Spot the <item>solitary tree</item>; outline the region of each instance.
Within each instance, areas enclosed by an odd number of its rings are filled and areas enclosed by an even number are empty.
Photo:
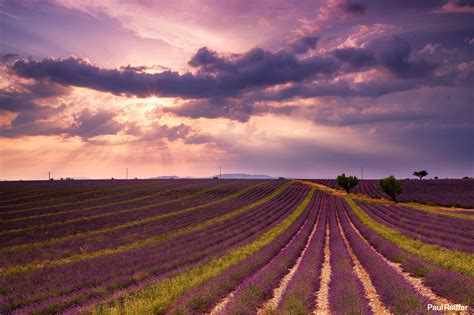
[[[350,189],[354,188],[358,183],[358,178],[355,176],[348,176],[347,178],[344,172],[343,174],[338,176],[336,180],[339,185],[340,186],[345,189],[345,190],[349,195],[350,193]]]
[[[419,179],[421,179],[429,174],[428,173],[426,170],[420,170],[422,171],[417,171],[413,172],[413,175],[417,177],[419,177]]]
[[[402,183],[404,183],[400,180],[396,180],[395,176],[390,176],[379,180],[379,184],[381,188],[385,193],[391,197],[393,201],[398,202],[397,197],[397,196],[401,194],[402,190]]]

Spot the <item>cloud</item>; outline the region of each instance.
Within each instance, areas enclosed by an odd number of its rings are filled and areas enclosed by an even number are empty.
[[[179,106],[164,108],[163,111],[172,113],[179,116],[193,118],[193,119],[200,118],[210,118],[210,119],[222,117],[243,122],[247,121],[251,116],[253,109],[253,105],[240,99],[222,98],[217,97],[201,100],[197,100],[189,101]]]
[[[212,136],[208,134],[194,134],[196,135],[191,135],[185,138],[184,141],[187,144],[206,144],[213,143],[215,140],[216,139]]]
[[[474,7],[474,1],[470,0],[451,0],[450,2],[457,6],[462,7]]]
[[[139,72],[127,68],[117,69],[106,69],[97,67],[80,58],[54,59],[50,58],[39,61],[29,60],[18,60],[8,66],[10,71],[20,77],[38,80],[47,80],[65,85],[84,87],[121,95],[132,95],[143,97],[158,95],[163,97],[202,98],[236,95],[248,89],[252,89],[290,82],[297,82],[320,75],[330,75],[337,71],[338,65],[334,57],[327,55],[317,55],[299,59],[294,55],[286,51],[270,52],[257,47],[243,54],[235,54],[228,57],[217,56],[215,52],[202,48],[197,53],[190,61],[198,69],[196,74],[189,73],[181,74],[171,71],[166,71],[154,74]]]
[[[99,67],[79,58],[31,60],[19,59],[8,64],[7,68],[12,74],[23,78],[34,79],[39,88],[44,81],[57,87],[79,86],[120,95],[144,97],[155,95],[162,97],[175,97],[185,100],[172,107],[167,107],[162,110],[180,117],[199,118],[225,118],[242,122],[248,121],[251,117],[269,114],[280,115],[290,115],[303,106],[274,103],[292,99],[304,99],[320,97],[378,97],[389,94],[423,87],[449,85],[464,85],[472,81],[474,75],[469,64],[463,66],[443,63],[452,50],[439,49],[435,57],[422,49],[413,50],[409,41],[399,36],[382,35],[367,38],[357,47],[344,46],[303,54],[314,48],[319,41],[318,37],[301,37],[290,42],[288,48],[275,51],[255,48],[243,53],[225,54],[203,47],[190,58],[189,63],[195,71],[182,74],[169,70],[156,73],[143,66],[130,66],[113,69]]]
[[[347,1],[343,1],[342,4],[341,4],[344,11],[347,12],[354,14],[363,14],[366,12],[367,8],[367,4],[364,3],[359,1],[354,1],[351,0]]]
[[[9,53],[1,55],[1,63],[4,64],[8,63],[17,59],[19,59],[22,57],[18,54],[14,53]]]
[[[346,71],[357,71],[371,67],[376,65],[376,59],[372,50],[365,48],[358,48],[350,47],[348,48],[337,48],[331,51],[334,56],[343,62],[347,66]]]
[[[50,102],[54,98],[67,95],[69,92],[69,88],[64,86],[46,81],[36,81],[31,83],[15,83],[0,91],[0,110],[10,112],[16,114],[9,124],[9,126],[4,126],[0,128],[0,136],[9,137],[15,137],[23,135],[42,134],[48,135],[58,133],[59,129],[54,126],[42,123],[41,120],[46,120],[64,111],[65,105],[56,106],[42,105],[38,102]]]
[[[411,47],[409,42],[397,36],[390,36],[388,37],[383,37],[375,39],[368,43],[366,47],[373,50],[375,58],[378,60],[380,65],[381,65],[393,73],[401,77],[409,77],[426,76],[435,69],[436,65],[430,63],[420,57],[420,58],[411,55]]]
[[[435,70],[437,65],[426,60],[423,57],[412,54],[412,49],[409,42],[397,36],[382,36],[369,41],[361,48],[350,47],[346,48],[336,48],[331,53],[337,58],[347,64],[346,71],[357,71],[371,67],[379,66],[384,68],[396,76],[409,78],[412,77],[425,77]]]
[[[345,79],[329,82],[324,81],[295,84],[289,87],[283,88],[276,91],[266,91],[258,95],[261,101],[282,101],[295,98],[299,99],[323,97],[336,97],[340,98],[361,97],[369,97],[376,98],[384,95],[402,91],[415,89],[421,86],[423,82],[419,80],[401,80],[388,75],[378,75],[356,83],[353,79]]]
[[[352,0],[325,0],[323,4],[319,9],[318,18],[320,22],[324,21],[328,21],[332,19],[345,19],[350,17],[356,15],[364,14],[368,7],[366,3],[362,1]]]
[[[83,109],[78,115],[74,115],[74,122],[68,127],[63,130],[69,135],[78,136],[84,139],[92,138],[97,136],[108,135],[114,135],[123,129],[125,125],[116,121],[115,118],[116,114],[114,112],[102,110],[93,113],[90,109]]]
[[[191,127],[182,123],[175,126],[162,125],[156,124],[151,126],[149,130],[144,132],[144,134],[137,141],[154,141],[164,139],[166,139],[171,142],[181,139],[186,139],[191,132]]]
[[[470,14],[474,13],[474,2],[471,0],[450,0],[441,8],[440,12],[447,13],[470,13]]]
[[[366,48],[340,48],[327,52],[300,58],[296,55],[316,44],[317,38],[303,38],[288,50],[272,52],[258,47],[241,54],[221,55],[205,47],[198,50],[188,63],[196,69],[196,73],[181,74],[171,71],[164,71],[160,73],[145,73],[132,67],[113,69],[100,68],[80,58],[30,60],[17,60],[9,65],[10,71],[21,77],[39,80],[47,80],[64,85],[80,86],[121,95],[132,95],[143,97],[154,95],[165,97],[179,97],[185,99],[211,98],[236,96],[244,92],[287,83],[296,83],[317,78],[338,75],[348,72],[359,71],[369,67],[382,67],[400,77],[426,76],[436,67],[420,57],[412,56],[410,44],[405,40],[394,36],[377,38],[368,43]]]
[[[290,51],[296,54],[303,54],[307,52],[312,49],[316,48],[316,46],[319,40],[319,37],[313,36],[305,36],[303,37],[297,38],[290,42],[289,48],[289,52]]]
[[[437,126],[441,128],[445,128],[472,125],[469,114],[472,110],[470,105],[473,94],[468,87],[461,88],[445,87],[432,87],[421,90],[409,90],[383,96],[377,99],[365,98],[354,98],[341,101],[335,98],[327,100],[304,114],[313,116],[315,122],[319,124],[343,126],[360,126],[360,128],[367,128],[367,126],[377,127],[381,129],[393,129],[395,133],[397,128],[401,128],[412,125],[422,128],[429,128]],[[466,113],[460,116],[459,113]]]
[[[261,104],[255,104],[255,101],[251,99],[229,98],[210,98],[210,99],[190,101],[176,107],[168,107],[163,109],[163,111],[172,113],[179,116],[193,118],[207,118],[211,119],[216,118],[226,118],[242,122],[246,122],[253,116],[258,116],[267,114],[284,115],[290,115],[296,108],[296,106],[272,106]]]
[[[19,60],[13,63],[9,68],[18,76],[40,80],[48,80],[65,85],[84,87],[116,94],[133,95],[144,97],[156,94],[167,96],[201,97],[205,93],[209,93],[216,89],[216,81],[210,76],[194,76],[189,73],[182,75],[172,71],[165,71],[157,74],[153,74],[138,72],[132,68],[118,69],[106,69],[100,68],[89,63],[83,59],[71,57],[66,59],[44,59],[40,61],[26,60]]]

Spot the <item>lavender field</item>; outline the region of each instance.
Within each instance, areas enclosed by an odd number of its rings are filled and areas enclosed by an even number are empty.
[[[421,208],[411,204],[391,205],[357,199],[343,193],[330,193],[309,182],[282,180],[175,179],[171,180],[123,180],[0,182],[0,314],[346,314],[435,314],[436,307],[446,304],[474,309],[474,210],[451,211],[434,205]],[[472,191],[462,188],[447,190],[441,188],[445,181],[414,181],[406,181],[405,200],[436,204],[472,206]],[[363,181],[359,191],[375,197],[383,197],[370,181]],[[330,181],[317,181],[335,187]]]
[[[400,201],[410,202],[414,202],[452,207],[470,208],[474,208],[474,179],[430,179],[416,180],[412,179],[410,180],[404,180],[402,193],[399,197]],[[391,199],[380,188],[377,180],[361,180],[358,185],[354,188],[354,193],[359,193],[366,194],[374,198],[378,198]],[[322,184],[332,188],[342,189],[334,179],[315,179],[314,182]]]

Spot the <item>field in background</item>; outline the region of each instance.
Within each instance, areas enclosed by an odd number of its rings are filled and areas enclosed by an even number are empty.
[[[329,312],[340,314],[355,313],[429,313],[427,305],[459,304],[474,308],[474,210],[453,211],[407,204],[384,204],[333,193],[303,182],[282,180],[240,180],[177,179],[173,180],[128,180],[0,182],[0,314],[56,313],[137,314],[175,313],[252,314],[271,312],[275,314]],[[474,180],[406,180],[402,200],[470,208],[474,206]],[[377,197],[385,197],[377,188],[375,181],[363,180],[356,190]],[[334,180],[315,180],[325,185],[336,188]]]
[[[400,201],[442,205],[442,206],[453,207],[474,208],[474,179],[424,179],[420,180],[414,179],[403,180],[403,186],[402,193],[399,197]],[[374,198],[379,198],[390,199],[390,197],[383,192],[380,187],[377,180],[359,180],[359,184],[354,189],[354,193],[359,193],[366,194]],[[322,184],[335,189],[342,189],[334,179],[315,179],[314,182]]]

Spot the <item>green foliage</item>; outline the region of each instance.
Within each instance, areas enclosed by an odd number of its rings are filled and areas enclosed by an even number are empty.
[[[382,190],[388,195],[396,202],[397,202],[397,195],[401,194],[402,190],[402,184],[404,183],[400,180],[396,180],[395,176],[390,176],[379,180],[379,184]]]
[[[349,194],[350,194],[350,190],[355,187],[358,183],[358,178],[355,176],[348,176],[347,178],[344,172],[343,174],[338,176],[336,180],[337,180],[338,185],[345,189],[345,191]]]
[[[429,174],[428,173],[426,170],[422,170],[420,171],[414,171],[413,174],[415,176],[420,178],[418,179],[421,179]]]

